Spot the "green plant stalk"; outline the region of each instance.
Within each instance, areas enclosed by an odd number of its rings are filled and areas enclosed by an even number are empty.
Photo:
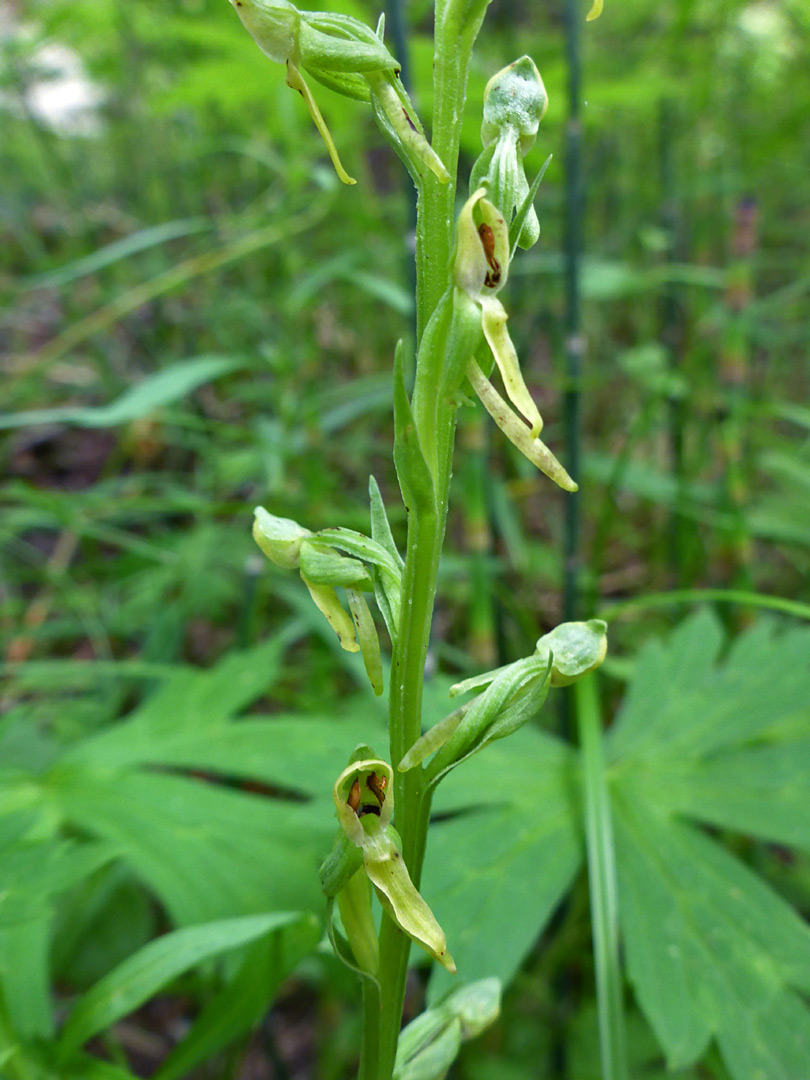
[[[432,620],[438,568],[445,531],[455,426],[455,406],[439,394],[444,355],[423,351],[418,357],[412,405],[415,424],[432,474],[436,502],[433,508],[410,507],[402,593],[403,601],[398,645],[393,656],[389,709],[390,760],[395,774],[396,824],[403,841],[403,856],[415,886],[419,886],[429,818],[429,799],[422,790],[420,769],[399,774],[396,766],[420,735],[424,670]],[[454,179],[457,167],[461,119],[472,48],[489,0],[436,0],[433,146]],[[392,1075],[401,1020],[411,941],[384,915],[380,932],[379,1010],[372,993],[364,993],[364,1040],[359,1080],[388,1080]],[[420,186],[416,241],[416,303],[418,340],[450,280],[450,264],[454,241],[455,181],[442,185],[430,177]]]
[[[619,946],[618,896],[611,810],[605,771],[601,721],[596,675],[591,675],[574,685],[583,773],[583,789],[585,812],[585,826],[595,966],[602,1080],[628,1080],[627,1044],[622,996],[622,979]]]

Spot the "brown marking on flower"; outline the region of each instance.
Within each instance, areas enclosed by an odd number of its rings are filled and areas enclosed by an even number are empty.
[[[490,268],[486,276],[484,284],[488,288],[494,288],[501,280],[501,267],[495,256],[495,239],[493,230],[487,223],[481,223],[478,228],[478,232],[487,262]]]

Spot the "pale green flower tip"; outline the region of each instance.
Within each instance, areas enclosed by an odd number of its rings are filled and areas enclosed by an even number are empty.
[[[602,620],[594,620],[563,623],[537,640],[536,649],[537,654],[551,652],[552,656],[551,685],[557,687],[569,685],[599,667],[605,659],[607,648],[607,624]]]
[[[594,0],[591,8],[586,16],[586,21],[594,21],[602,14],[603,8],[603,0]]]
[[[300,24],[300,14],[296,8],[286,0],[230,0],[245,28],[265,55],[275,62],[282,63],[297,53]]]
[[[261,507],[256,507],[254,511],[253,537],[264,554],[275,564],[286,569],[297,568],[299,564],[301,543],[314,534],[290,519],[281,518],[271,514]]]
[[[510,127],[516,130],[521,138],[521,151],[524,155],[530,148],[548,106],[548,96],[541,76],[533,60],[527,56],[523,56],[494,75],[487,84],[484,95],[484,109],[481,133],[484,146],[488,146],[506,128]]]
[[[462,1023],[462,1037],[466,1040],[477,1036],[498,1019],[501,1008],[501,981],[495,977],[489,977],[478,981],[457,991],[447,1003]]]

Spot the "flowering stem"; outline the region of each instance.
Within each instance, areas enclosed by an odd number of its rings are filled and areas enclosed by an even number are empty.
[[[444,356],[436,350],[422,349],[418,355],[412,406],[415,425],[432,474],[434,497],[432,506],[416,505],[409,508],[407,548],[402,586],[403,601],[398,644],[393,657],[389,710],[390,757],[395,777],[396,824],[403,841],[403,858],[418,889],[425,849],[429,810],[419,768],[400,774],[396,768],[406,752],[420,736],[425,661],[429,642],[439,562],[445,531],[455,426],[455,407],[439,393]],[[451,174],[451,182],[442,185],[430,175],[419,190],[416,254],[417,285],[416,300],[418,341],[437,303],[450,284],[450,262],[454,239],[455,182],[461,122],[471,50],[489,0],[436,0],[433,147]],[[381,989],[378,1031],[372,1035],[371,995],[367,996],[364,1010],[365,1036],[373,1046],[365,1047],[360,1080],[388,1080],[392,1076],[401,1019],[411,941],[384,915],[381,931],[379,977]]]

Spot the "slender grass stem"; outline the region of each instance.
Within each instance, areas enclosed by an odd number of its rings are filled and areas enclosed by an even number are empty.
[[[618,899],[611,810],[605,774],[601,723],[596,676],[592,675],[574,685],[583,769],[586,838],[591,905],[602,1072],[602,1080],[629,1080],[622,994],[622,980],[619,948]]]
[[[581,86],[580,5],[574,0],[566,0],[565,18],[568,71],[568,111],[565,158],[565,267],[566,389],[564,401],[565,433],[568,471],[575,480],[579,477],[581,450],[581,384],[584,344],[581,328],[581,229],[583,194],[581,158]],[[565,499],[564,582],[564,620],[576,619],[580,603],[580,524],[581,498]]]
[[[714,588],[689,589],[650,594],[607,606],[599,613],[599,617],[609,622],[618,619],[628,613],[646,609],[707,602],[738,604],[771,610],[810,621],[810,604],[786,598],[761,594],[745,590]]]

